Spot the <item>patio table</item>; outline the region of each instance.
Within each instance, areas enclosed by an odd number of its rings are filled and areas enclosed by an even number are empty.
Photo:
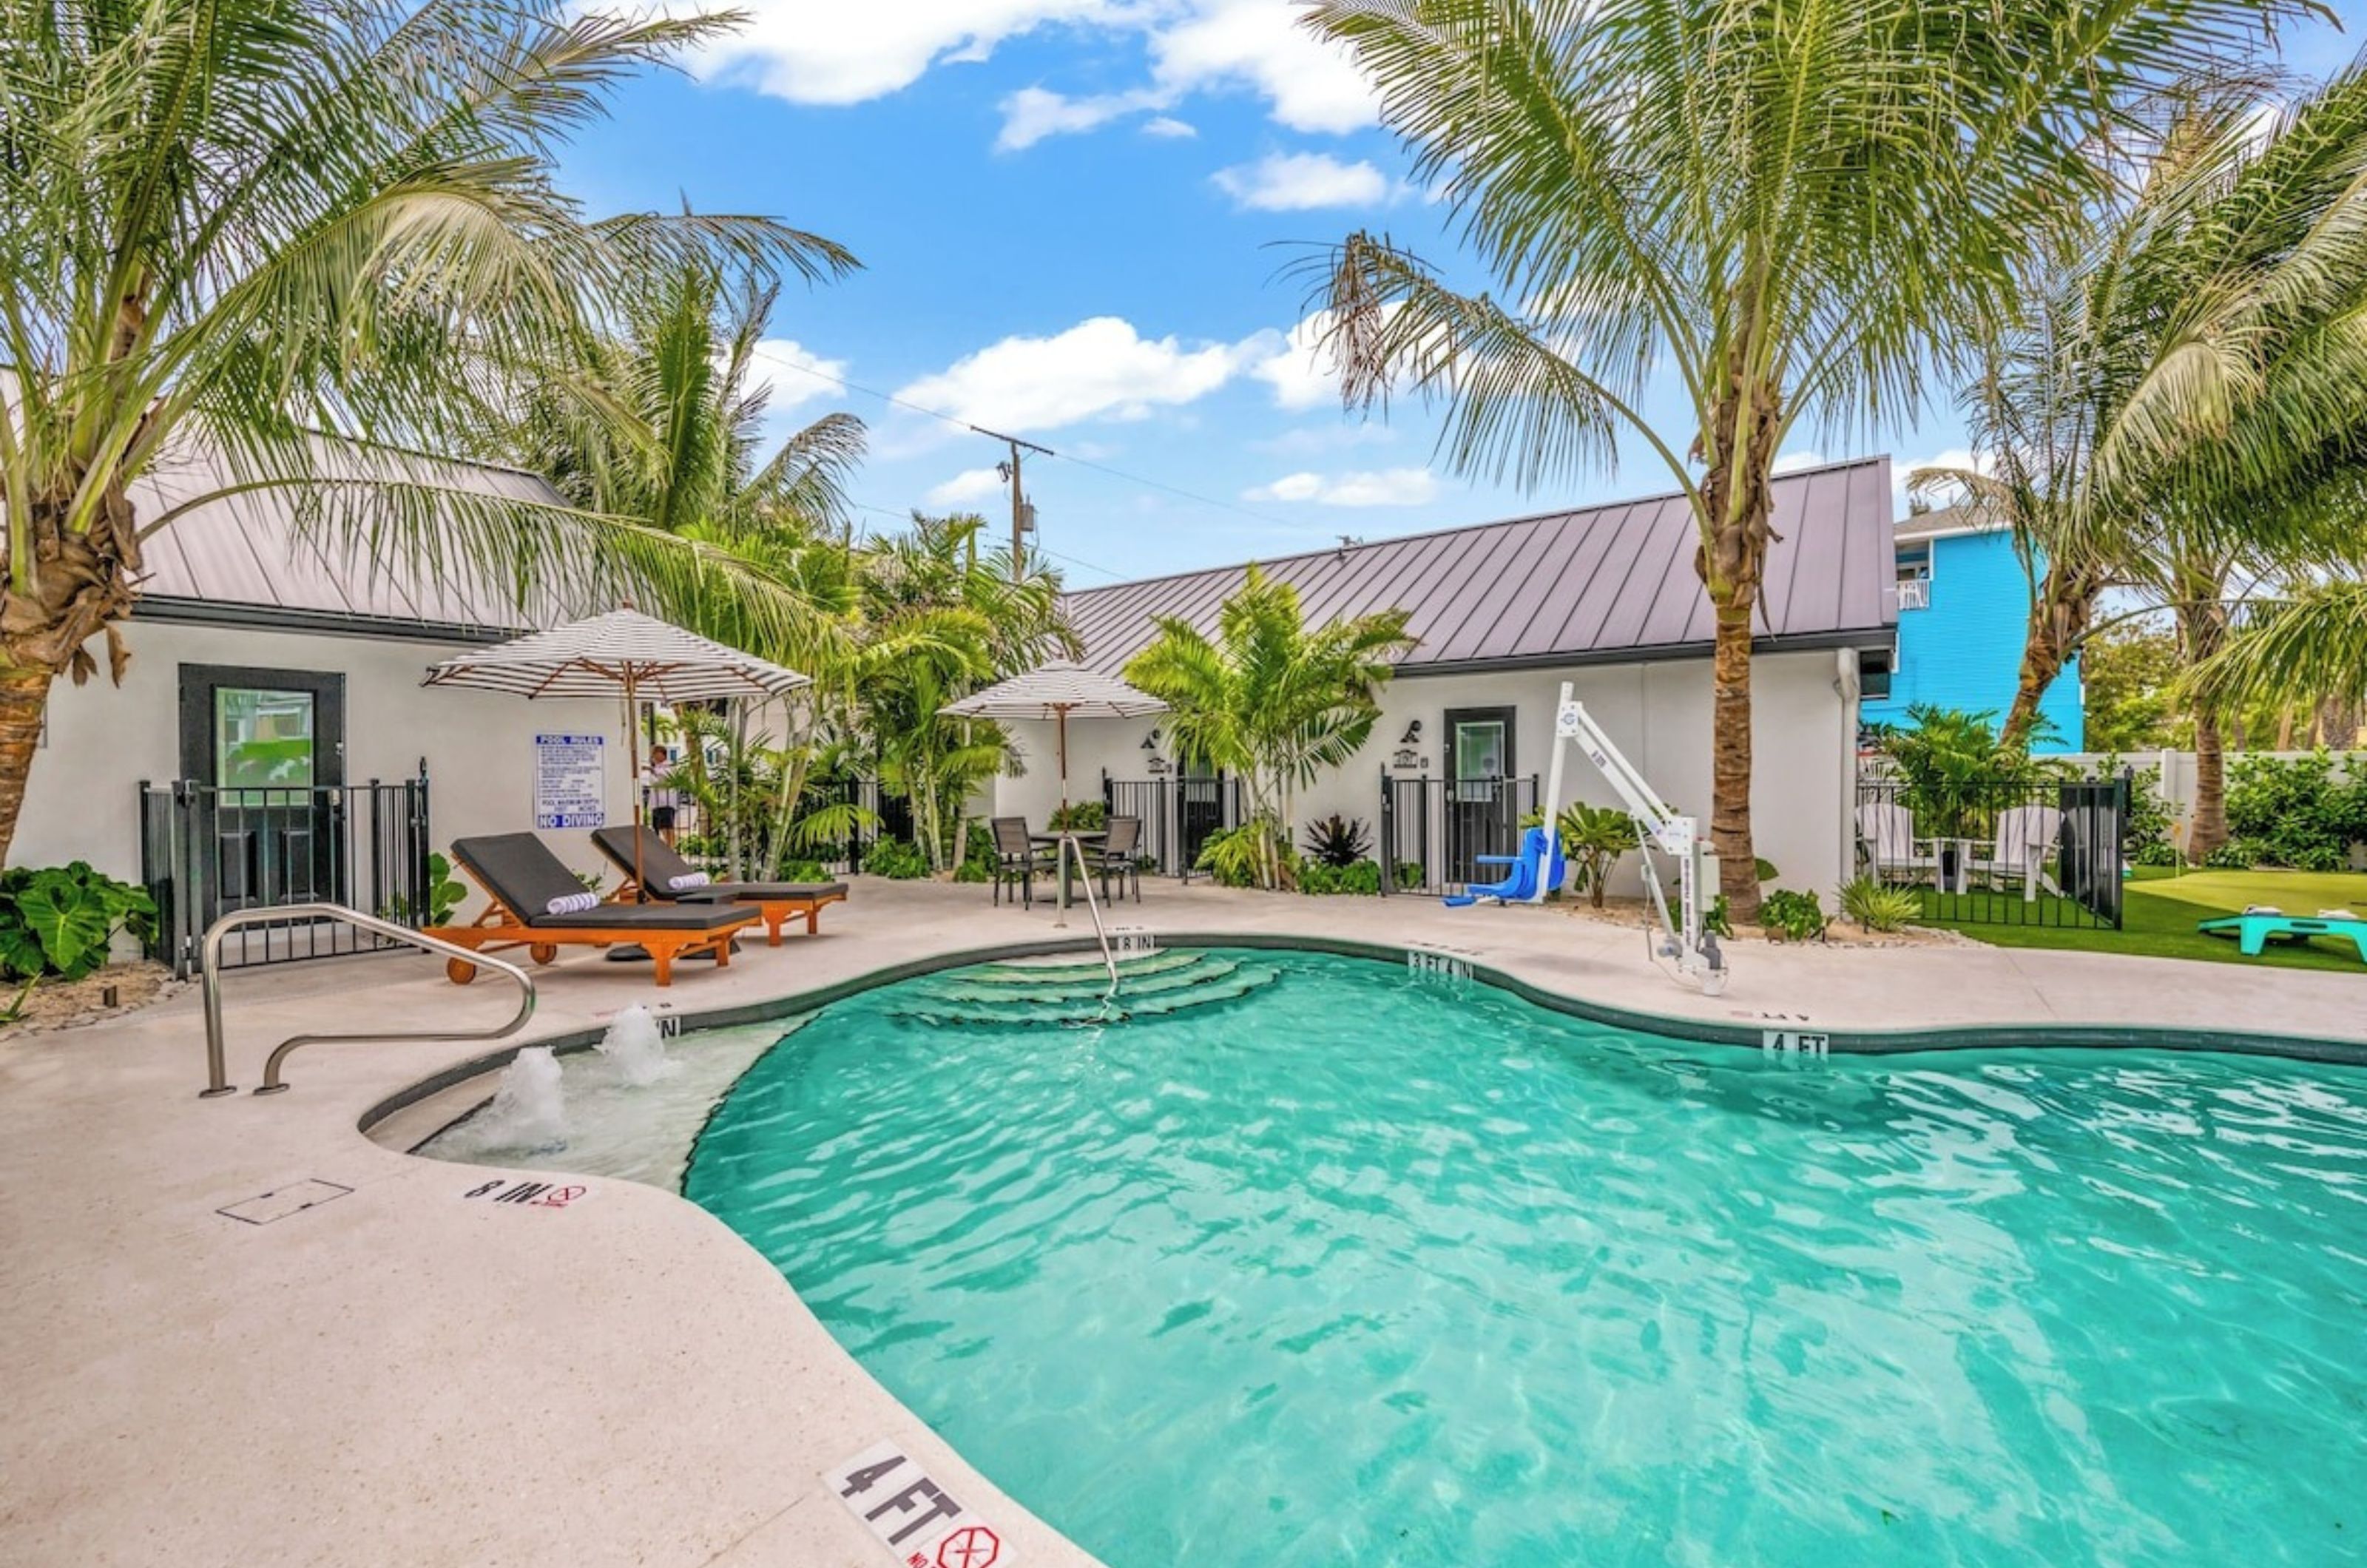
[[[1077,830],[1064,831],[1029,832],[1030,843],[1054,848],[1059,879],[1057,901],[1057,908],[1064,913],[1070,901],[1071,873],[1070,858],[1059,852],[1058,846],[1064,840],[1074,840],[1080,847],[1106,844],[1107,831]]]

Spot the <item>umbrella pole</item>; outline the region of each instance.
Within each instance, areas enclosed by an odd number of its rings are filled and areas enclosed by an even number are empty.
[[[648,895],[643,885],[642,840],[644,816],[641,783],[640,740],[636,682],[632,663],[629,660],[624,666],[624,686],[629,728],[629,750],[631,777],[629,790],[633,825],[635,903],[648,903]]]

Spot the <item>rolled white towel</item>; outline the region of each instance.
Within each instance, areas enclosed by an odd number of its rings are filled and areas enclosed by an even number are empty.
[[[2242,913],[2248,916],[2256,915],[2264,916],[2282,916],[2285,913],[2278,907],[2266,905],[2253,904],[2246,907]]]
[[[2317,918],[2328,919],[2360,919],[2360,916],[2350,909],[2346,908],[2322,908],[2317,912]]]
[[[669,878],[667,886],[672,891],[685,891],[708,886],[711,884],[708,874],[702,872],[694,872]]]
[[[596,908],[601,900],[595,893],[586,891],[579,893],[556,897],[548,901],[545,911],[551,915],[562,915],[587,911]]]

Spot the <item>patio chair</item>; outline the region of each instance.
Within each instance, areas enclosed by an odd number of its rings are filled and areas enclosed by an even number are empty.
[[[1940,868],[1937,848],[1931,840],[1917,839],[1913,812],[1895,802],[1871,802],[1855,808],[1860,856],[1876,881],[1911,883],[1926,879],[1937,885]]]
[[[2001,887],[2015,877],[2021,880],[2024,902],[2034,902],[2041,888],[2051,896],[2060,897],[2060,887],[2044,869],[2047,857],[2055,851],[2062,830],[2063,814],[2059,808],[2042,805],[2028,805],[2003,809],[1998,814],[1996,836],[1988,854],[1975,859],[1973,870],[1990,878],[1993,885]]]
[[[1119,896],[1122,899],[1129,879],[1133,885],[1136,902],[1141,901],[1138,859],[1142,824],[1140,818],[1119,816],[1107,818],[1105,828],[1106,836],[1102,845],[1086,849],[1090,866],[1100,877],[1104,899],[1109,899],[1112,876],[1116,878]]]
[[[766,927],[768,945],[780,946],[782,927],[791,917],[803,919],[807,934],[818,934],[819,912],[823,905],[846,899],[848,888],[844,882],[694,882],[701,874],[651,828],[639,828],[640,880],[635,883],[635,827],[627,824],[598,829],[591,834],[595,846],[627,878],[617,896],[619,902],[644,898],[666,903],[754,906]]]
[[[1032,908],[1032,880],[1041,865],[1025,818],[1004,817],[990,819],[996,856],[993,881],[993,903],[1002,903],[1004,886],[1015,884],[1024,908]]]
[[[470,925],[432,928],[425,932],[479,952],[523,945],[538,965],[552,963],[560,946],[640,943],[653,960],[657,986],[670,986],[674,962],[682,955],[711,956],[719,966],[728,965],[733,936],[758,919],[757,914],[733,906],[708,904],[627,905],[599,903],[536,834],[522,832],[456,840],[450,847],[453,863],[489,895],[489,908]],[[447,961],[447,976],[464,986],[475,977],[477,966],[457,958]]]

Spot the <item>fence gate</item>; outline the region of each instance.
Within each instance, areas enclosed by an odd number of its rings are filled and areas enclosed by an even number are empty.
[[[1501,881],[1501,868],[1479,863],[1481,855],[1510,855],[1517,850],[1523,818],[1537,809],[1539,781],[1536,775],[1467,778],[1395,777],[1384,771],[1381,777],[1380,828],[1376,853],[1382,866],[1386,891],[1441,891],[1472,883]]]
[[[158,907],[159,934],[152,954],[183,978],[196,972],[203,931],[224,913],[313,902],[338,902],[413,928],[428,918],[428,782],[424,764],[417,778],[391,783],[296,786],[228,786],[187,780],[139,784],[142,882]],[[341,923],[292,920],[244,927],[225,944],[221,964],[232,967],[380,950],[401,944]]]
[[[1241,788],[1239,779],[1217,775],[1178,775],[1136,780],[1115,779],[1103,773],[1103,801],[1109,816],[1132,816],[1142,821],[1142,853],[1153,861],[1161,874],[1188,879],[1208,838],[1219,830],[1239,825],[1242,818]]]

